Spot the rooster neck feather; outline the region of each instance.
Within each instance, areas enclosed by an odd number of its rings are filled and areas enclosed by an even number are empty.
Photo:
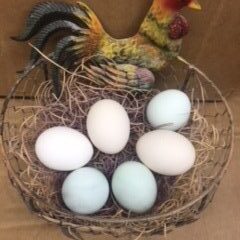
[[[169,31],[169,26],[177,14],[176,12],[168,11],[162,7],[159,0],[154,0],[152,5],[147,14],[143,22],[140,27],[139,32],[140,35],[144,36],[148,39],[156,46],[160,49],[168,54],[168,52],[173,55],[177,55],[180,49],[181,44],[181,40],[171,40],[168,35]]]

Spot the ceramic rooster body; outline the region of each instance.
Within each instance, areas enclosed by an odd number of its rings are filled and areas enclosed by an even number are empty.
[[[75,6],[69,4],[48,2],[39,4],[34,7],[27,20],[25,31],[19,36],[12,39],[25,42],[36,35],[34,44],[38,49],[43,50],[50,36],[54,33],[61,30],[67,30],[68,34],[57,43],[53,56],[53,60],[67,68],[72,68],[77,65],[82,58],[95,55],[94,62],[101,64],[104,58],[117,63],[116,69],[111,69],[112,65],[101,65],[107,71],[114,73],[125,73],[129,80],[129,84],[133,84],[132,78],[139,79],[140,84],[135,82],[136,85],[148,86],[153,80],[152,75],[141,69],[144,68],[154,71],[158,71],[171,59],[178,55],[181,45],[181,39],[188,31],[188,24],[184,17],[178,14],[178,10],[185,6],[200,8],[195,0],[154,0],[153,3],[138,32],[135,36],[124,39],[116,39],[110,36],[105,30],[95,14],[87,5],[80,2]],[[58,69],[54,67],[52,73],[55,88],[59,93],[59,74]],[[31,54],[30,64],[34,64],[39,57],[39,55],[34,49]],[[141,74],[143,74],[143,78],[145,82],[140,82]],[[135,68],[128,65],[136,65]]]

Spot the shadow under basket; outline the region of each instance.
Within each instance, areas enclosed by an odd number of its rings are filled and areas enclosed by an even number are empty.
[[[212,200],[219,184],[228,166],[233,147],[233,122],[232,115],[226,100],[213,82],[199,69],[180,58],[177,62],[169,66],[156,76],[158,86],[153,90],[145,92],[116,89],[112,86],[103,88],[81,83],[78,77],[64,75],[63,88],[68,90],[62,93],[60,100],[56,99],[52,93],[51,83],[48,79],[45,60],[19,78],[4,102],[1,115],[1,134],[5,156],[4,161],[12,184],[16,187],[27,206],[35,213],[44,219],[61,226],[64,233],[75,239],[82,239],[81,234],[86,232],[94,234],[109,234],[117,237],[128,236],[133,239],[138,239],[142,236],[147,236],[155,234],[165,234],[172,230],[176,227],[190,223],[198,219],[200,214]],[[95,154],[90,164],[104,172],[110,181],[114,169],[121,163],[130,158],[136,160],[135,145],[138,138],[146,132],[152,130],[146,121],[144,116],[145,108],[149,100],[159,91],[173,88],[182,90],[190,97],[192,104],[192,111],[190,123],[178,132],[189,138],[196,150],[196,162],[193,168],[185,174],[176,177],[156,176],[158,187],[158,199],[152,210],[142,215],[138,215],[127,212],[118,205],[112,195],[104,208],[98,214],[86,216],[73,213],[66,208],[61,199],[61,185],[68,172],[55,172],[44,167],[36,158],[34,151],[34,143],[39,133],[49,127],[59,125],[65,125],[76,129],[86,134],[85,119],[90,106],[99,99],[110,98],[117,100],[124,106],[129,115],[131,123],[131,139],[122,154],[109,157],[95,150]],[[84,74],[83,68],[79,75]]]

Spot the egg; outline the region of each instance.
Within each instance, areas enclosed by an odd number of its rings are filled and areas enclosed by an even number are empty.
[[[106,203],[108,199],[109,195],[109,185],[107,180],[103,173],[96,169],[91,167],[84,167],[70,173],[65,180],[62,187],[62,197],[65,204],[70,210],[76,213],[83,214],[83,215],[92,214],[98,212]]]
[[[175,131],[183,127],[187,124],[190,117],[191,109],[191,103],[187,95],[183,92],[178,90],[171,89],[159,93],[151,99],[148,105],[147,104],[146,114],[148,121],[154,128],[158,128]]]
[[[183,174],[192,168],[194,164],[195,160],[195,149],[191,142],[187,138],[180,134],[172,131],[164,130],[156,130],[147,133],[140,137],[136,145],[136,151],[139,158],[148,168],[155,172],[163,175],[174,176]]]
[[[157,184],[155,179],[151,171],[145,166],[142,163],[134,161],[127,161],[120,165],[115,171],[112,178],[112,190],[115,198],[120,205],[124,208],[132,212],[137,213],[143,213],[151,209],[155,202],[157,197]]]
[[[108,154],[114,154],[118,153],[123,150],[127,143],[129,138],[130,132],[130,121],[127,113],[123,106],[117,102],[113,100],[109,99],[104,99],[99,101],[92,105],[87,116],[87,129],[89,137],[96,148],[97,148],[102,152]]]
[[[35,144],[35,152],[38,158],[42,164],[51,169],[61,171],[67,171],[74,170],[83,166],[87,164],[91,160],[93,153],[93,147],[91,143],[86,136],[74,129],[68,127],[62,126],[57,126],[48,129],[41,133],[38,137]]]

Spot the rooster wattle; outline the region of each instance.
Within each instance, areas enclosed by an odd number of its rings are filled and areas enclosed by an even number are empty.
[[[103,78],[105,73],[114,81],[118,81],[118,76],[124,75],[129,80],[123,84],[145,88],[150,86],[154,79],[153,75],[147,69],[153,72],[158,71],[170,60],[179,55],[183,35],[187,35],[188,29],[188,24],[184,17],[177,12],[185,6],[197,9],[201,9],[196,0],[154,0],[137,34],[131,37],[123,39],[116,39],[110,36],[104,29],[94,12],[85,4],[80,2],[75,5],[60,3],[48,2],[37,4],[32,10],[27,20],[25,29],[23,33],[17,37],[13,37],[14,40],[21,41],[26,41],[35,36],[34,46],[41,50],[43,50],[50,36],[59,31],[66,30],[66,36],[61,39],[56,45],[53,55],[53,60],[68,69],[71,69],[79,64],[82,58],[94,55],[94,63],[96,67],[100,66],[106,71],[100,71]],[[52,77],[57,96],[60,91],[59,74],[59,69],[53,65],[52,72]],[[31,55],[30,64],[34,64],[41,55],[33,49]],[[144,82],[140,80],[142,73],[145,77]],[[117,65],[111,63],[111,61],[117,62]]]

